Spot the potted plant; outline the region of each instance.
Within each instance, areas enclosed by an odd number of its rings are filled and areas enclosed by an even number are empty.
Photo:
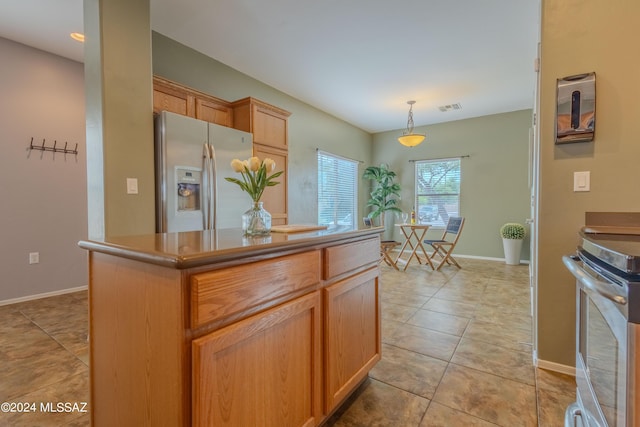
[[[503,240],[503,245],[505,256],[505,262],[509,265],[520,265],[520,257],[523,241],[526,235],[526,231],[524,226],[518,223],[505,223],[500,229],[500,235]]]
[[[380,225],[384,227],[384,217],[386,212],[393,212],[402,213],[397,204],[400,197],[400,185],[394,182],[396,173],[388,169],[388,165],[382,164],[379,166],[371,166],[366,168],[363,174],[363,179],[374,180],[374,186],[370,194],[370,198],[367,205],[374,209],[368,215],[369,218],[374,219],[380,216]]]

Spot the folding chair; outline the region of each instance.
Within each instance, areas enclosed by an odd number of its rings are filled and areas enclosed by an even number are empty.
[[[399,270],[396,264],[390,256],[390,252],[396,247],[400,245],[400,243],[396,241],[390,240],[383,240],[380,244],[380,258],[379,262],[384,262],[388,265],[398,270]],[[372,221],[369,217],[364,217],[363,222],[366,227],[372,227],[373,225]]]
[[[446,263],[450,265],[452,264],[459,268],[462,268],[456,261],[451,254],[453,251],[461,234],[462,229],[465,221],[465,217],[450,217],[445,230],[441,238],[437,240],[424,240],[424,242],[432,247],[434,251],[431,256],[432,260],[437,253],[442,258],[437,266],[435,270],[439,270]]]

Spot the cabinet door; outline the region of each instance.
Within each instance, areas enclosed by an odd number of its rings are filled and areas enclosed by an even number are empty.
[[[186,116],[195,117],[195,97],[186,90],[177,85],[154,76],[153,93],[153,110],[155,114],[161,111],[168,111]]]
[[[284,172],[277,180],[281,183],[275,186],[266,188],[261,199],[264,203],[264,207],[272,216],[272,225],[280,225],[287,224],[287,208],[288,204],[287,201],[288,165],[288,153],[280,150],[274,149],[270,147],[254,143],[253,149],[254,155],[262,159],[267,158],[273,159],[276,163],[276,171],[284,170]]]
[[[329,412],[351,393],[359,382],[365,378],[369,371],[381,357],[380,315],[379,300],[379,269],[376,267],[340,281],[324,289],[325,297],[325,412]]]
[[[288,150],[287,120],[287,116],[283,115],[279,112],[266,106],[256,102],[253,105],[253,126],[254,142],[285,150]]]
[[[232,117],[232,109],[218,102],[207,99],[196,97],[196,110],[195,117],[198,119],[224,126],[231,127],[233,122]]]
[[[192,421],[194,426],[270,426],[275,427],[296,426],[313,426],[319,423],[321,415],[321,372],[322,366],[320,340],[321,335],[320,291],[309,294],[204,336],[193,341],[193,408]]]

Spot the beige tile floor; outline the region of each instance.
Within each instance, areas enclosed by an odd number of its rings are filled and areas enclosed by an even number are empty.
[[[370,377],[327,424],[331,426],[405,426],[409,427],[526,426],[563,427],[564,408],[575,399],[575,383],[572,377],[534,368],[532,362],[532,328],[527,265],[508,266],[501,262],[467,259],[458,259],[463,268],[444,266],[439,273],[417,264],[411,264],[403,274],[382,264],[382,359],[370,373]]]
[[[382,298],[383,358],[371,372],[370,377],[328,422],[328,426],[450,427],[461,426],[562,426],[563,409],[573,400],[575,386],[572,377],[533,368],[531,354],[531,321],[529,304],[528,271],[526,266],[507,266],[501,262],[460,259],[463,270],[445,266],[441,272],[433,272],[428,267],[412,264],[402,273],[382,265]],[[0,307],[0,402],[36,404],[35,412],[23,413],[0,412],[0,426],[89,426],[89,413],[77,411],[85,401],[89,412],[87,322],[87,293],[80,292]],[[41,406],[60,402],[78,405],[72,412],[43,411]]]

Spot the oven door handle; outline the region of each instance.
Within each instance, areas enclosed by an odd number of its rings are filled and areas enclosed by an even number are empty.
[[[601,295],[621,305],[626,305],[627,301],[626,296],[621,294],[612,284],[604,281],[598,280],[594,278],[583,270],[578,264],[579,258],[565,255],[562,258],[563,263],[572,274],[584,287]]]

